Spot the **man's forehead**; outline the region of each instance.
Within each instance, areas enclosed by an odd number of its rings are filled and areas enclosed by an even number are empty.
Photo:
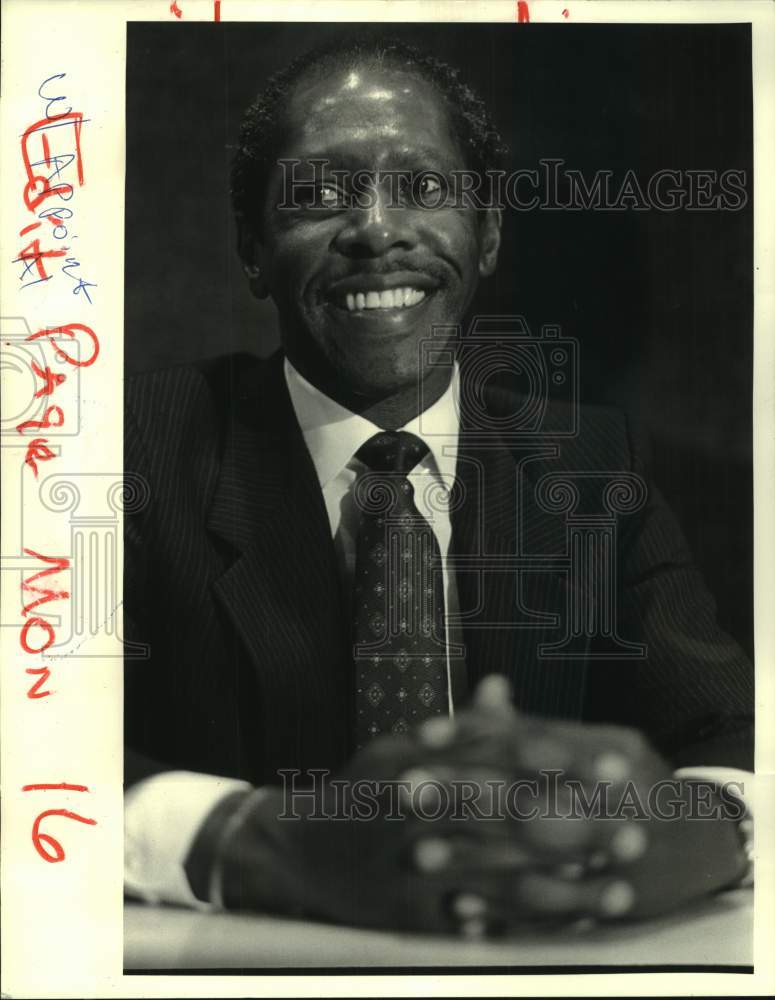
[[[335,68],[311,80],[301,82],[290,97],[286,111],[289,141],[297,141],[305,146],[333,148],[351,145],[355,147],[381,140],[408,150],[420,145],[432,147],[436,144],[454,145],[447,111],[442,97],[430,83],[411,71],[379,65],[362,64]]]
[[[335,110],[356,103],[377,109],[392,104],[403,104],[413,97],[438,99],[427,81],[416,74],[395,68],[365,64],[357,64],[330,70],[312,81],[302,82],[298,89],[305,101],[310,101],[315,111]]]

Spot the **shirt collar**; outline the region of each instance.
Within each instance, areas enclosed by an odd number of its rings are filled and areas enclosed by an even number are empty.
[[[358,450],[369,438],[380,431],[379,427],[367,419],[350,411],[317,389],[300,374],[286,357],[284,361],[284,373],[292,404],[322,489],[345,468]],[[401,428],[418,436],[428,445],[431,471],[439,474],[446,483],[454,479],[459,425],[459,370],[456,364],[449,385],[443,394],[427,409]]]

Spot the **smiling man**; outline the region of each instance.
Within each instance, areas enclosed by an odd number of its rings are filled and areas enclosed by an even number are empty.
[[[514,391],[491,385],[487,347],[463,364],[459,330],[478,284],[496,268],[502,213],[445,199],[426,207],[455,171],[491,171],[502,150],[486,109],[450,66],[384,39],[307,55],[274,79],[246,113],[232,177],[241,256],[253,293],[278,307],[283,351],[267,362],[241,357],[139,377],[128,386],[126,466],[150,482],[151,505],[126,519],[126,618],[131,638],[150,645],[151,663],[127,661],[127,888],[145,899],[283,912],[359,924],[478,934],[536,920],[649,916],[739,882],[747,874],[745,820],[727,788],[694,786],[674,769],[751,766],[751,669],[739,647],[714,624],[714,609],[670,512],[649,482],[625,416],[609,410],[582,411],[578,435],[562,439],[568,415],[560,405],[546,404],[541,428],[526,439],[520,415],[533,411]],[[574,488],[579,509],[597,517],[601,477],[641,499],[617,502],[619,558],[578,578],[562,563],[567,529],[550,476]],[[557,652],[557,618],[573,606],[579,589],[614,588],[622,620],[599,635],[589,628],[571,657]],[[473,795],[477,807],[428,819],[422,785]],[[557,813],[580,788],[588,806],[604,787],[629,797],[630,809]],[[509,789],[511,808],[492,802],[495,787]],[[601,653],[596,642],[614,640],[619,658]],[[667,817],[653,789],[671,798]],[[498,821],[482,820],[486,798]],[[562,787],[536,783],[551,772]]]
[[[285,100],[282,124],[272,141],[276,163],[255,165],[252,157],[260,150],[254,130],[261,131],[273,94],[267,94],[245,123],[241,155],[235,167],[236,206],[240,222],[240,249],[256,295],[271,295],[279,312],[284,350],[297,371],[318,388],[355,412],[364,412],[379,426],[401,426],[417,413],[419,343],[434,329],[461,322],[480,278],[494,271],[500,237],[500,213],[457,210],[454,205],[425,211],[418,209],[435,174],[443,177],[471,166],[483,174],[498,154],[498,146],[484,109],[468,90],[446,77],[440,64],[374,60],[329,74],[330,58],[313,62]],[[442,394],[449,380],[449,369],[426,371],[426,401]],[[456,86],[457,108],[439,106],[441,86]],[[467,114],[470,133],[464,139],[453,119]],[[360,211],[345,212],[350,201],[357,202]],[[301,210],[282,207],[289,201]]]

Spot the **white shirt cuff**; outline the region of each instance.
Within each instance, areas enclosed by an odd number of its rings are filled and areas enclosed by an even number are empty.
[[[742,801],[750,815],[754,816],[755,773],[746,770],[717,766],[692,766],[680,768],[674,772],[674,776],[679,779],[703,779],[723,784],[732,783],[730,790],[734,796]]]
[[[184,868],[184,863],[196,835],[208,815],[222,798],[235,791],[248,790],[253,786],[244,781],[185,771],[174,771],[158,774],[137,783],[126,792],[124,807],[125,833],[124,864],[124,884],[126,892],[149,903],[169,902],[209,910],[209,904],[198,900],[191,890]]]

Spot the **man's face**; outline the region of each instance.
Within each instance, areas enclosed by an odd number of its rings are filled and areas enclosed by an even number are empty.
[[[261,236],[242,241],[245,259],[260,266],[260,290],[271,295],[278,309],[284,346],[291,361],[312,381],[333,383],[368,398],[381,398],[416,382],[420,367],[419,344],[436,326],[459,324],[481,274],[490,274],[496,263],[500,220],[496,213],[478,213],[471,208],[424,208],[410,201],[406,184],[396,176],[433,171],[443,175],[466,166],[441,98],[430,85],[412,73],[366,64],[300,84],[288,100],[281,157],[302,161],[295,169],[296,185],[292,194],[288,182],[292,174],[277,167],[268,187]],[[346,199],[351,178],[357,173],[368,187],[359,206]],[[318,167],[316,185],[301,187],[298,179],[316,178],[309,160],[329,160],[323,174]],[[428,205],[434,204],[435,182],[426,180],[420,187]],[[291,196],[301,208],[276,207]]]

